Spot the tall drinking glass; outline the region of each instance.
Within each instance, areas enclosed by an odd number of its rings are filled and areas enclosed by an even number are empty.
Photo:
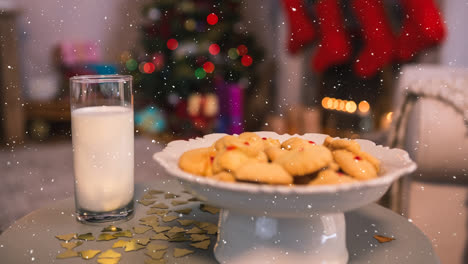
[[[70,78],[70,87],[71,107],[75,189],[75,200],[77,219],[81,222],[103,222],[125,220],[133,214],[134,178],[134,132],[133,109],[132,76],[110,75],[89,75]]]

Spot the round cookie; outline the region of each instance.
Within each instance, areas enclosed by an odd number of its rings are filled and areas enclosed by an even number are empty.
[[[264,146],[264,148],[265,150],[270,147],[281,148],[281,144],[279,140],[271,138],[263,137],[262,139]]]
[[[235,171],[235,176],[237,180],[255,182],[271,184],[280,185],[287,185],[293,183],[293,177],[287,172],[279,165],[274,163],[263,163],[252,161],[240,167]]]
[[[349,183],[358,182],[358,181],[351,177],[343,173],[338,172],[328,169],[319,172],[316,178],[309,182],[308,185],[331,185],[336,184]]]
[[[305,148],[297,150],[292,150],[278,157],[274,162],[281,165],[287,172],[294,176],[302,176],[313,173],[327,166],[333,159],[332,155],[329,149],[321,145],[312,145]]]
[[[292,137],[285,141],[281,144],[281,147],[287,150],[295,150],[303,148],[307,146],[314,145],[315,145],[315,142],[306,140],[298,137]]]
[[[265,152],[268,157],[269,160],[274,161],[280,156],[286,153],[288,153],[288,151],[280,148],[273,147],[269,147],[265,149]]]
[[[198,175],[206,176],[212,174],[212,162],[216,154],[216,150],[211,147],[206,148],[201,148],[190,150],[182,154],[180,158],[178,164],[181,169],[187,172]]]
[[[358,156],[361,157],[366,160],[370,162],[374,167],[376,169],[377,173],[380,171],[380,160],[379,160],[368,153],[363,151],[359,151],[358,153],[354,153]]]
[[[360,150],[360,146],[357,142],[353,140],[339,139],[334,139],[330,137],[327,137],[324,142],[323,145],[327,147],[331,150],[333,151],[334,150],[345,149],[352,152],[357,154]]]
[[[213,179],[226,182],[235,182],[236,180],[234,176],[231,173],[223,171],[216,174],[209,176],[205,177],[208,178]]]
[[[259,154],[254,158],[255,160],[260,162],[267,163],[268,161],[268,157],[266,153],[262,151],[263,152],[259,152]]]
[[[333,151],[333,157],[336,162],[344,172],[355,178],[359,180],[367,180],[372,179],[377,177],[377,172],[373,164],[359,156],[347,150],[342,149]]]
[[[225,150],[218,153],[215,157],[213,161],[213,173],[217,174],[218,173],[224,170],[231,171],[233,171],[243,164],[249,160],[249,157],[247,156],[242,152],[238,149],[229,149],[229,148]]]
[[[259,152],[263,151],[263,143],[261,139],[257,135],[257,137],[250,135],[250,137],[246,137],[249,135],[244,135],[244,138],[229,135],[219,139],[214,143],[214,147],[219,151],[230,149],[237,149],[241,151],[250,157],[256,157],[259,153]]]

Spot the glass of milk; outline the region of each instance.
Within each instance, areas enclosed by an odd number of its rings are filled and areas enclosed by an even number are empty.
[[[110,75],[88,75],[74,77],[70,79],[71,110],[75,189],[75,199],[77,219],[81,222],[103,222],[125,220],[133,214],[134,180],[134,130],[133,107],[132,76]]]

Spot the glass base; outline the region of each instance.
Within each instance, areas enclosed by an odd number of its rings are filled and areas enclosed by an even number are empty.
[[[95,223],[118,222],[124,222],[129,220],[133,217],[134,213],[134,202],[133,200],[122,208],[107,212],[94,212],[81,209],[77,207],[76,217],[77,221],[83,223],[87,223],[91,224]]]

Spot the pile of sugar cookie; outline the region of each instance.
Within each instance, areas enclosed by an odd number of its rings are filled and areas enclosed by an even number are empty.
[[[299,137],[292,137],[283,142],[272,138],[261,137],[251,132],[245,132],[238,136],[228,135],[217,140],[212,146],[190,150],[182,154],[179,160],[179,167],[189,173],[226,182],[249,182],[278,185],[313,185],[349,183],[377,178],[380,168],[380,161],[368,153],[363,151],[358,143],[353,140],[326,138],[322,145]]]

